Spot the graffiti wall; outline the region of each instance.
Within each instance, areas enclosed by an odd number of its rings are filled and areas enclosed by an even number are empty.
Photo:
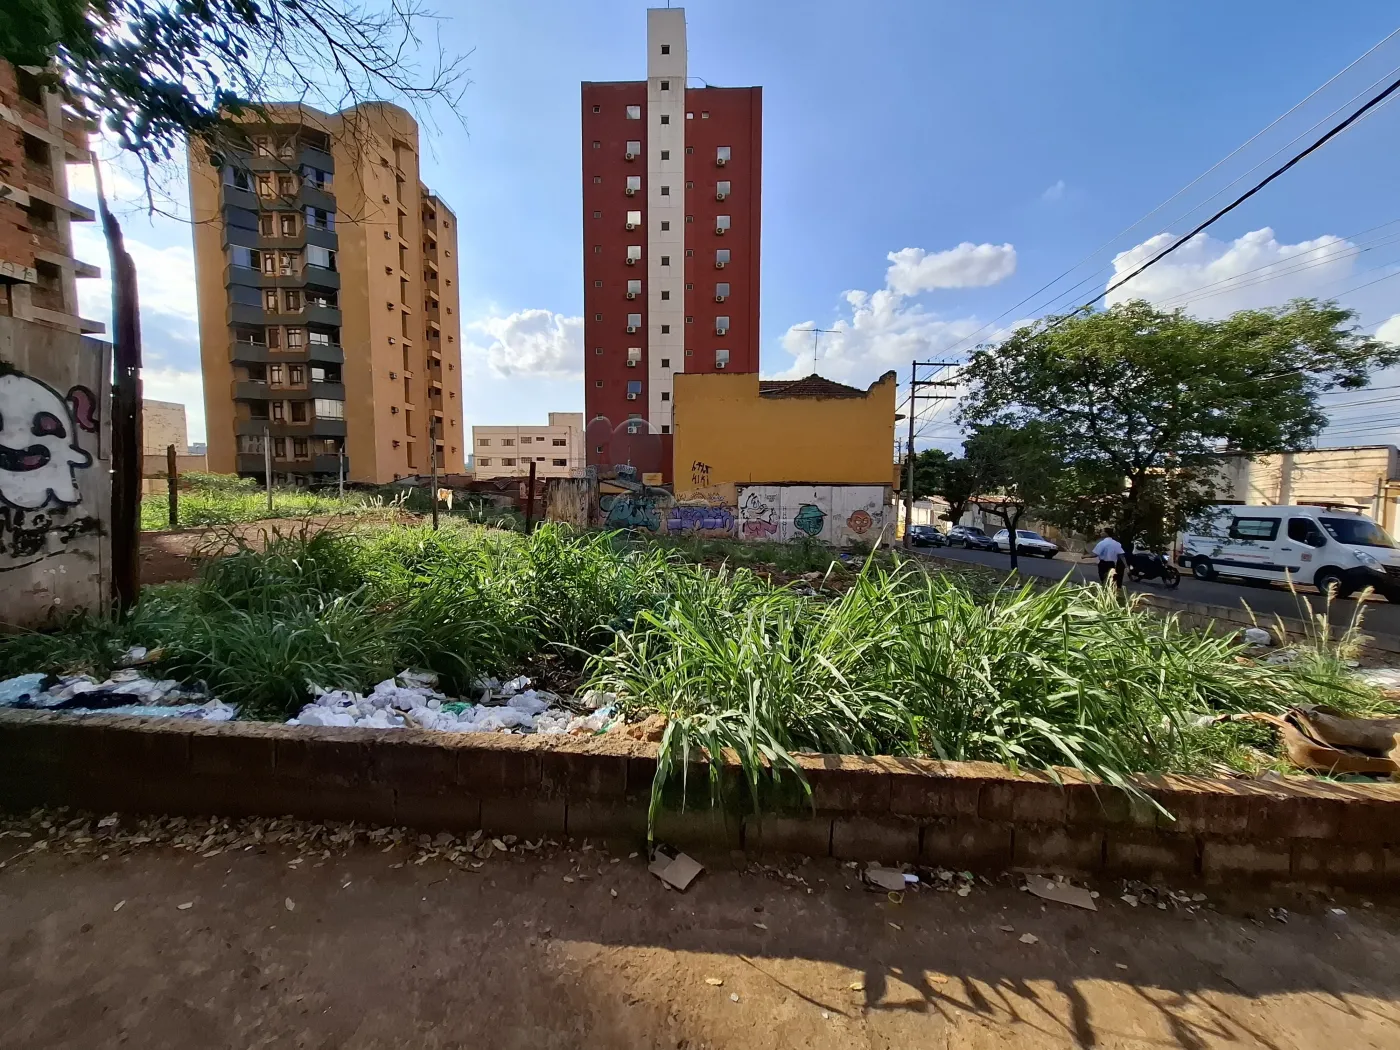
[[[0,624],[26,626],[104,603],[109,565],[110,461],[109,418],[111,357],[109,344],[14,318],[0,317]]]
[[[839,546],[889,540],[894,513],[886,508],[891,490],[885,486],[709,485],[697,470],[689,488],[678,487],[674,495],[663,489],[646,486],[603,485],[596,524],[605,528],[628,528],[667,534],[737,539],[758,542],[809,538]]]

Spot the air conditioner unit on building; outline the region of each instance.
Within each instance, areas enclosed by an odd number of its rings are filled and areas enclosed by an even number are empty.
[[[637,400],[639,395],[636,393],[629,393],[626,395],[628,400]]]
[[[632,257],[628,257],[626,260],[626,264],[630,266],[636,264],[638,260]]]
[[[628,196],[634,196],[637,192],[636,188],[632,187],[627,187],[624,192]]]
[[[626,298],[630,300],[637,298],[637,293],[633,291],[627,291],[626,294]]]
[[[636,159],[636,154],[629,152],[624,154],[624,159],[627,161],[632,161]]]
[[[718,327],[715,330],[715,334],[718,336],[723,336],[727,335],[728,328]]]
[[[625,223],[625,227],[627,231],[633,231],[637,228],[635,223]]]
[[[722,370],[727,368],[727,362],[716,362],[716,369]]]
[[[627,326],[626,329],[627,334],[635,334],[639,329],[635,326]]]
[[[727,264],[723,261],[716,261],[715,268],[719,269],[723,269]]]
[[[727,159],[723,157],[717,157],[716,162],[717,166],[724,167],[727,163]]]
[[[719,303],[723,303],[728,298],[724,295],[715,295],[715,302]]]
[[[726,228],[724,227],[717,226],[715,230],[716,235],[722,235],[726,232]]]
[[[717,192],[715,199],[718,201],[724,201],[728,195],[723,192]]]
[[[633,368],[637,367],[638,361],[630,359],[626,361],[626,367]]]

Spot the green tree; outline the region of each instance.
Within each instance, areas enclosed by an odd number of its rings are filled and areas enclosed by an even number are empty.
[[[1328,421],[1318,396],[1329,390],[1364,388],[1373,370],[1400,362],[1400,349],[1362,334],[1354,327],[1355,314],[1334,304],[1299,299],[1285,308],[1243,311],[1215,322],[1158,310],[1141,300],[1018,330],[1000,345],[975,352],[963,375],[972,387],[960,413],[964,426],[1024,429],[1043,444],[1043,454],[1059,463],[1049,490],[1040,493],[1039,512],[1049,521],[1085,532],[1110,524],[1127,548],[1136,538],[1160,547],[1215,496],[1221,455],[1258,455],[1304,448]]]
[[[440,48],[423,48],[419,34],[434,17],[414,0],[387,0],[375,8],[337,0],[8,0],[0,6],[0,56],[16,65],[44,67],[53,81],[61,81],[72,105],[101,123],[109,134],[146,164],[168,160],[190,134],[216,146],[230,119],[257,109],[257,103],[282,99],[335,108],[378,97],[403,100],[409,106],[443,97],[453,101],[465,83],[463,59],[446,57]]]
[[[1011,569],[1018,569],[1018,553],[1015,541],[1017,527],[1027,513],[1043,514],[1053,497],[1063,466],[1037,423],[1030,422],[1018,427],[994,424],[976,428],[964,442],[964,459],[975,468],[980,491],[977,495],[982,506],[1000,519],[1007,530]]]

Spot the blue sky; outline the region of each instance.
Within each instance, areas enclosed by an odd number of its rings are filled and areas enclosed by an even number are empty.
[[[765,104],[762,353],[765,374],[810,372],[812,339],[790,330],[813,325],[839,332],[821,339],[818,372],[862,385],[913,357],[956,356],[1011,322],[1035,316],[1083,278],[1076,302],[1106,287],[1116,256],[1162,234],[1181,233],[1274,165],[1277,158],[1207,206],[1210,198],[1400,64],[1400,35],[1147,221],[1123,231],[1322,85],[1400,25],[1393,2],[1358,0],[1339,7],[1286,0],[1173,4],[877,2],[695,0],[687,5],[691,74],[717,85],[763,85]],[[644,76],[645,4],[542,0],[529,4],[439,3],[446,48],[470,52],[471,83],[458,115],[437,110],[425,132],[424,178],[457,210],[466,349],[464,403],[468,424],[543,422],[546,411],[582,409],[579,82]],[[1311,158],[1134,287],[1137,294],[1211,315],[1303,295],[1336,296],[1361,311],[1361,322],[1400,342],[1400,276],[1400,221],[1399,105],[1389,105]],[[190,402],[193,435],[202,430],[188,227],[128,211],[128,231],[142,281],[148,395]],[[1393,404],[1341,409],[1330,443],[1395,441],[1400,430],[1382,430]],[[1013,311],[1012,306],[1107,242],[1111,243],[1068,279]],[[100,262],[103,252],[90,226],[79,242],[82,256]],[[105,282],[85,282],[92,312],[100,315]],[[136,208],[135,186],[114,171],[117,195]],[[948,443],[952,433],[934,422],[920,443]]]

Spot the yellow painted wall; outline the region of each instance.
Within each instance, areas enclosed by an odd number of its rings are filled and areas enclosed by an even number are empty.
[[[764,398],[759,395],[759,375],[752,373],[677,373],[674,378],[674,478],[677,489],[734,483],[801,483],[890,485],[893,454],[896,395],[896,376],[892,371],[873,384],[863,398]]]

